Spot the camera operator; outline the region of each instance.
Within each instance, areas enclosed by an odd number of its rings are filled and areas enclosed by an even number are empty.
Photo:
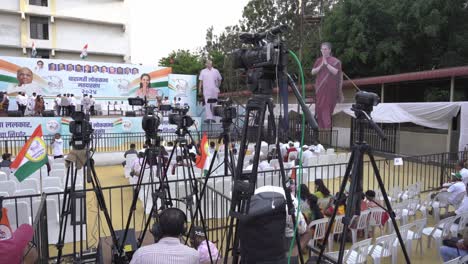
[[[205,66],[207,67],[201,71],[199,77],[199,82],[198,91],[199,95],[202,91],[203,95],[205,104],[205,123],[213,123],[215,122],[213,114],[211,109],[212,105],[208,104],[208,100],[213,98],[217,99],[220,91],[219,89],[222,79],[221,75],[220,75],[219,71],[212,66],[212,60],[207,60]]]
[[[153,226],[153,233],[156,243],[151,245],[145,246],[138,249],[133,256],[130,264],[144,264],[148,263],[161,264],[177,264],[181,263],[190,264],[199,264],[199,253],[194,249],[182,244],[179,238],[185,233],[186,227],[186,216],[180,209],[174,208],[167,208],[159,214],[159,222]]]

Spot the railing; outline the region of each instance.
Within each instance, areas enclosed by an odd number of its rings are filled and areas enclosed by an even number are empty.
[[[467,157],[465,152],[459,153],[443,153],[419,156],[403,157],[403,166],[394,166],[392,158],[382,158],[378,157],[376,163],[387,191],[397,185],[403,189],[415,183],[421,183],[421,191],[430,191],[440,188],[442,184],[453,171],[453,164],[461,157]],[[224,169],[221,165],[207,181],[207,187],[200,204],[208,227],[208,235],[210,240],[218,242],[218,246],[222,253],[225,242],[225,232],[231,199],[232,180],[230,175],[221,175]],[[107,224],[103,224],[103,213],[99,211],[93,190],[89,189],[76,192],[78,196],[85,197],[84,203],[76,202],[77,207],[82,208],[84,221],[77,221],[76,225],[85,231],[86,239],[81,246],[84,251],[97,248],[100,238],[110,236]],[[115,230],[122,230],[125,226],[130,208],[130,204],[134,189],[133,185],[105,187],[102,189],[109,213]],[[338,192],[341,183],[348,163],[336,163],[304,167],[302,175],[302,183],[307,184],[312,191],[314,179],[323,179],[332,194]],[[169,175],[168,183],[171,197],[178,199],[173,201],[173,205],[185,211],[190,221],[195,208],[190,209],[184,201],[191,200],[190,195],[192,191],[190,183],[180,172],[181,167],[177,167],[175,175]],[[157,180],[154,184],[144,183],[134,216],[132,217],[130,227],[138,233],[143,229],[144,224],[149,216],[151,205],[151,186],[158,187]],[[39,223],[41,227],[45,227],[44,220],[45,207],[39,206],[39,210],[34,205],[40,195],[31,195],[29,196],[5,197],[5,203],[14,203],[17,209],[10,212],[15,215],[10,217],[16,224],[16,228],[24,219],[18,217],[18,202],[26,202],[28,206],[28,214],[33,217],[32,221]],[[257,178],[257,187],[268,185],[281,186],[279,170],[259,172]],[[363,190],[378,189],[378,185],[370,162],[366,159],[364,163]],[[58,200],[58,212],[50,210],[46,212],[59,214],[63,202],[63,193],[47,193],[47,200]],[[198,185],[198,190],[202,189],[206,177],[199,177],[195,180]],[[293,168],[284,170],[288,178],[292,174]],[[57,253],[49,246],[49,255],[53,257]],[[57,215],[47,215],[47,219],[56,219]],[[296,175],[301,174],[297,168]],[[56,239],[49,237],[49,241]],[[42,213],[36,213],[37,209]],[[195,224],[200,225],[199,221]],[[148,231],[147,235],[151,236]],[[68,232],[72,232],[69,228]]]
[[[385,124],[381,123],[383,124],[378,124],[386,137],[386,141],[382,140],[374,130],[374,129],[366,124],[362,124],[364,125],[363,133],[364,139],[375,151],[389,153],[396,153],[399,140],[399,124]],[[357,141],[359,133],[355,118],[351,118],[351,130],[350,145],[353,145]]]
[[[48,236],[47,215],[46,196],[45,194],[41,196],[41,201],[37,210],[36,216],[33,225],[34,232],[33,239],[33,244],[36,249],[38,257],[37,263],[48,263],[49,258],[48,241]]]

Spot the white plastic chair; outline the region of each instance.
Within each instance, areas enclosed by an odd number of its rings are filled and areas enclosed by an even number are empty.
[[[450,235],[450,228],[453,223],[455,219],[455,217],[449,217],[439,221],[434,227],[427,227],[422,230],[423,235],[428,237],[428,248],[430,248],[431,242],[431,240],[435,240],[437,244],[437,248],[441,248],[440,247],[442,243],[442,240]]]
[[[0,167],[0,171],[3,172],[9,177],[11,173],[11,169],[8,167]]]
[[[329,148],[326,150],[326,154],[331,154],[335,153],[335,149],[333,148]]]
[[[4,207],[7,208],[8,214],[8,218],[12,229],[15,230],[22,224],[32,224],[31,213],[30,208],[27,203],[22,201],[17,201],[19,202],[9,202],[4,204]]]
[[[0,185],[0,192],[5,192],[9,194],[11,196],[13,196],[16,190],[16,182],[15,182],[11,180],[9,181],[3,181]]]
[[[64,178],[66,175],[66,170],[62,169],[53,169],[55,170],[51,170],[49,176],[52,177],[57,177]]]
[[[0,197],[9,197],[10,196],[8,192],[0,192]]]
[[[344,238],[340,238],[340,234],[341,235],[343,231],[344,225],[342,222],[344,215],[337,215],[335,218],[333,225],[333,228],[328,238],[328,250],[331,251],[333,250],[334,239],[335,237],[336,236],[341,239],[345,239]]]
[[[372,230],[372,235],[376,226],[377,227],[380,229],[380,234],[382,235],[384,226],[382,222],[382,218],[385,212],[383,209],[379,208],[372,208],[370,209],[369,228],[373,229]]]
[[[42,182],[42,187],[44,191],[44,188],[53,187],[57,187],[63,190],[63,185],[61,179],[62,178],[56,177],[45,177]]]
[[[6,181],[10,179],[9,178],[7,174],[3,172],[0,171],[0,182]]]
[[[309,240],[308,245],[309,248],[315,248],[316,246],[316,241],[324,239],[326,231],[326,229],[329,219],[327,218],[323,218],[321,219],[315,220],[310,222],[308,226],[309,233],[312,228],[314,229],[312,238]]]
[[[17,185],[17,190],[29,189],[33,190],[37,193],[39,193],[39,182],[37,179],[29,178],[24,180]]]
[[[411,244],[410,246],[411,240],[408,240],[408,234],[410,229],[412,228],[413,224],[407,224],[399,227],[400,234],[402,238],[404,245],[408,253],[410,251],[407,249],[411,248]],[[397,264],[398,256],[398,249],[400,246],[399,240],[397,239],[396,238],[393,244],[392,260],[392,264]]]
[[[422,249],[422,232],[425,227],[427,224],[427,218],[423,218],[417,220],[412,223],[413,225],[409,231],[408,229],[408,232],[407,239],[413,241],[413,240],[417,240],[416,249],[417,250],[419,245],[420,254],[422,255],[423,254]],[[413,243],[409,243],[408,252],[412,252],[411,248],[412,244]]]
[[[396,234],[394,232],[393,234],[381,236],[381,237],[376,238],[375,244],[369,247],[369,255],[373,258],[374,264],[380,264],[382,258],[389,257],[392,255],[393,249],[393,245],[396,238]]]
[[[355,228],[350,228],[352,233],[352,239],[353,243],[356,243],[357,241],[357,232],[360,230],[364,230],[364,238],[366,239],[368,235],[368,222],[370,211],[371,210],[364,210],[366,211],[362,211],[359,217],[358,216],[357,224]]]
[[[450,228],[450,232],[452,237],[457,237],[459,233],[462,237],[463,235],[462,233],[468,221],[468,212],[466,212],[455,216],[455,219],[453,224],[452,224]],[[458,224],[456,223],[457,221],[458,218]]]
[[[355,243],[353,243],[350,249],[345,251],[344,254],[343,263],[351,264],[355,264],[366,263],[368,254],[369,247],[372,239],[368,239]],[[337,259],[338,257],[338,253],[340,252],[331,252],[333,253],[328,253],[326,254],[332,258]]]

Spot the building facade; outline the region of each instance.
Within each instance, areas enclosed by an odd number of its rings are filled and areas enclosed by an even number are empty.
[[[37,57],[56,59],[78,59],[83,47],[88,43],[88,59],[93,61],[114,62],[130,62],[130,42],[128,1],[120,0],[100,0],[96,1],[90,0],[2,0],[0,7],[0,56],[23,56],[27,57],[31,55],[32,46],[34,42],[37,52]]]

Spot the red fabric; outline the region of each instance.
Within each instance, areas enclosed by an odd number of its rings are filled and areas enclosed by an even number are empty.
[[[27,224],[23,224],[14,232],[12,238],[0,241],[0,264],[18,264],[22,262],[23,253],[25,249],[28,244],[32,239],[33,235],[33,227]]]
[[[338,74],[333,75],[325,66],[321,68],[317,75],[315,82],[316,100],[316,112],[319,128],[328,129],[332,127],[332,122],[331,117],[340,95],[339,89],[341,89],[342,79],[342,75],[341,62],[334,57],[328,57],[326,62],[338,70]],[[316,60],[313,67],[316,68],[322,63],[323,57],[321,57]]]
[[[291,147],[287,149],[287,152],[284,158],[284,162],[288,162],[289,153],[293,152],[297,152],[296,148],[295,147]]]

